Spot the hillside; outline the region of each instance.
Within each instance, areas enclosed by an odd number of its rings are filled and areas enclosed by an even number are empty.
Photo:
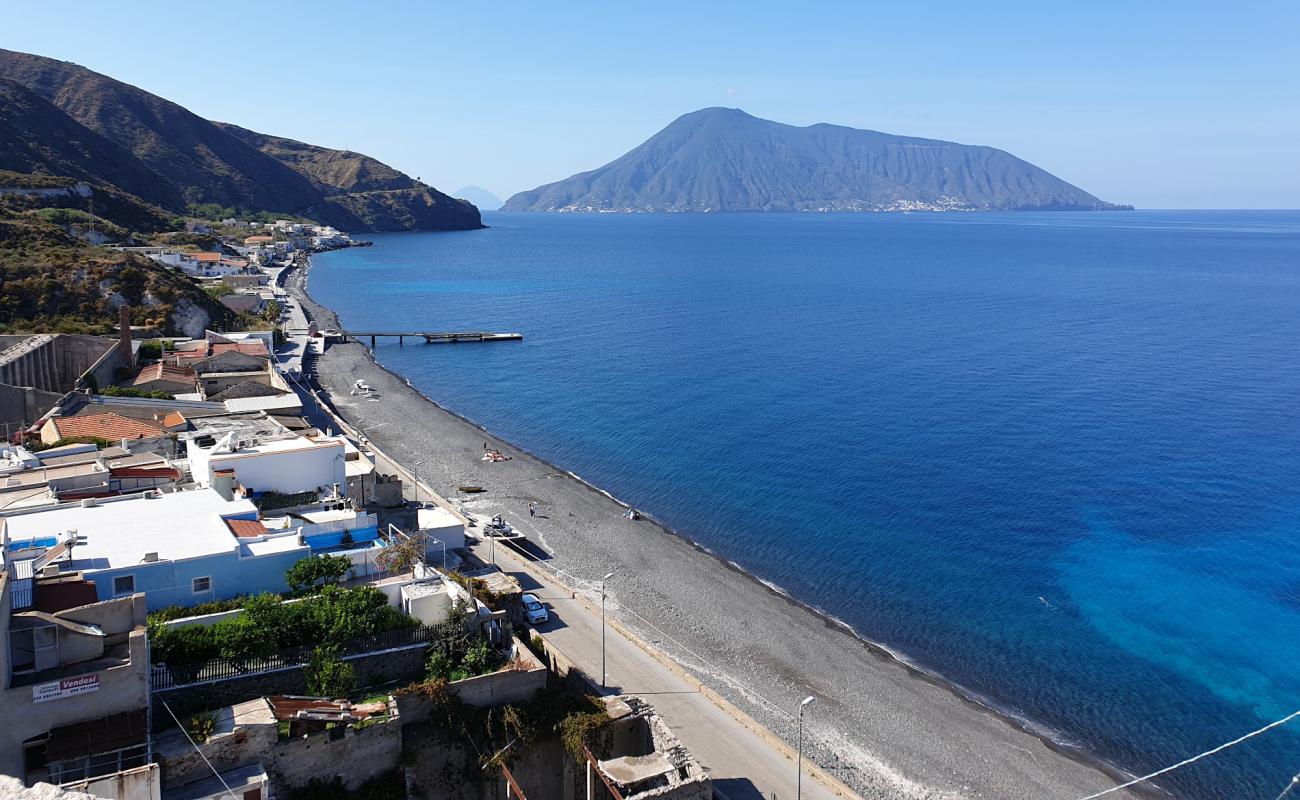
[[[230,312],[207,296],[191,279],[141,256],[91,246],[68,233],[58,222],[64,221],[58,213],[49,214],[47,209],[28,210],[9,197],[0,199],[0,332],[59,332],[105,334],[113,331],[118,306],[125,302],[132,307],[132,324],[155,326],[167,334],[196,336],[208,327],[220,327],[231,318]]]
[[[157,202],[174,207],[183,205],[181,198],[166,182],[127,151],[101,135],[85,127],[39,95],[16,82],[0,78],[0,169],[20,173],[38,173],[108,183],[136,196],[156,198]]]
[[[288,165],[315,182],[318,186],[337,192],[363,192],[414,188],[421,185],[407,175],[375,159],[360,153],[330,149],[290,139],[262,134],[228,123],[217,122],[216,125],[250,145]]]
[[[51,212],[62,211],[88,214],[92,207],[97,219],[110,223],[123,231],[123,238],[132,234],[151,234],[172,228],[176,216],[161,208],[147,203],[135,196],[109,185],[67,176],[23,173],[0,168],[0,209],[7,215],[40,213],[49,216]],[[39,197],[22,196],[25,190],[40,189]]]
[[[81,124],[132,153],[189,203],[208,203],[286,212],[310,207],[319,200],[319,193],[303,175],[178,105],[127,84],[70,63],[12,51],[0,50],[0,76],[17,82],[36,92]],[[142,192],[141,198],[171,208],[167,197]]]
[[[1029,163],[998,149],[821,124],[801,128],[757,118],[737,109],[711,108],[683,115],[641,145],[603,167],[514,195],[502,207],[508,211],[871,211],[894,210],[1095,210],[1115,207]]]
[[[411,229],[388,227],[404,220],[430,230],[481,227],[476,209],[421,186],[393,168],[359,154],[343,153],[239,129],[240,135],[196,115],[177,104],[72,63],[0,49],[0,77],[25,87],[26,93],[10,90],[0,101],[0,137],[10,152],[10,169],[76,177],[111,184],[172,212],[183,212],[188,204],[216,204],[224,207],[305,217],[353,231]],[[336,195],[379,189],[422,189],[411,194],[391,194],[348,201],[334,200]],[[70,131],[71,139],[48,135],[50,131]],[[68,119],[57,119],[51,109],[61,111]],[[45,101],[46,105],[35,104],[31,94]]]
[[[483,227],[478,209],[468,202],[457,200],[424,185],[416,188],[385,191],[355,192],[325,197],[325,211],[320,215],[333,221],[329,224],[344,230],[375,230],[384,231],[407,230],[437,231],[448,230],[467,230]]]

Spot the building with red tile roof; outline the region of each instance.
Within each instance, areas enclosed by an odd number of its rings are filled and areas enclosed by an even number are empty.
[[[223,353],[236,352],[246,355],[268,359],[270,354],[265,343],[260,339],[250,339],[245,341],[235,342],[207,342],[191,343],[191,349],[179,350],[167,354],[166,358],[169,363],[180,365],[188,365]]]
[[[159,362],[142,368],[131,383],[134,388],[150,391],[162,391],[171,394],[196,392],[196,380],[194,371],[190,368],[171,365]]]
[[[151,421],[130,418],[112,413],[105,413],[70,417],[54,417],[48,420],[41,429],[41,440],[48,444],[64,439],[76,437],[92,437],[113,442],[123,439],[137,439],[161,436],[166,432],[162,426]]]
[[[235,537],[240,538],[255,538],[265,536],[268,532],[266,528],[260,521],[244,519],[225,519],[225,523]]]

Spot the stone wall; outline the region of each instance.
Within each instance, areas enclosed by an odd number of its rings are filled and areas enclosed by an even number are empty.
[[[207,741],[193,747],[180,729],[174,728],[154,738],[154,751],[162,768],[162,789],[169,791],[185,784],[208,777],[212,773],[204,758],[219,772],[225,771],[264,759],[277,744],[279,736],[275,720],[268,703],[263,699],[226,707],[214,712],[216,716],[214,731]]]
[[[280,740],[277,723],[266,700],[261,699],[216,710],[216,729],[211,737],[194,749],[179,730],[174,729],[155,738],[155,750],[162,767],[162,788],[168,791],[208,776],[212,772],[204,758],[219,772],[260,761],[278,789],[301,787],[314,778],[328,781],[337,775],[349,790],[354,790],[366,781],[398,768],[402,752],[402,728],[400,715],[356,727],[343,727],[284,741]]]
[[[483,708],[527,703],[540,689],[545,687],[547,679],[546,668],[518,639],[514,639],[517,659],[506,667],[496,672],[452,682],[447,686],[467,705]],[[398,702],[402,717],[412,724],[426,722],[433,716],[433,707],[429,700],[416,693],[399,695]]]
[[[264,765],[278,787],[296,787],[304,785],[314,778],[328,781],[337,775],[348,790],[354,790],[367,781],[399,767],[402,751],[402,726],[400,717],[367,725],[359,729],[344,727],[342,736],[333,736],[323,733],[278,743],[263,759]]]

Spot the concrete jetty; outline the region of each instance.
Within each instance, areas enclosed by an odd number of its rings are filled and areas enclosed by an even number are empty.
[[[397,337],[401,346],[406,338],[423,338],[426,344],[446,343],[518,341],[523,339],[523,334],[516,332],[499,333],[471,331],[467,332],[391,332],[347,331],[344,337],[359,341],[369,337],[371,348],[375,347],[377,338],[382,337]]]

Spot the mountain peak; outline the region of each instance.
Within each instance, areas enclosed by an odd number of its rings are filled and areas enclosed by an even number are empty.
[[[708,107],[681,116],[639,146],[605,166],[510,197],[504,211],[877,211],[900,210],[1086,210],[1110,208],[1109,204],[1031,164],[995,148],[895,135],[822,123],[802,128],[755,117],[738,108]]]

